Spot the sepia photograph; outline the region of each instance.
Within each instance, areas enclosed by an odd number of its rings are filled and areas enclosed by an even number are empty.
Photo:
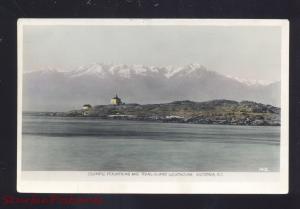
[[[18,192],[125,193],[288,193],[288,128],[289,24],[287,20],[234,20],[136,19],[19,19],[18,27]]]

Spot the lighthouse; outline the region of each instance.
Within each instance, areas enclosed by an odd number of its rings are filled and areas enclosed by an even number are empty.
[[[116,95],[116,96],[111,99],[111,104],[114,105],[121,105],[122,103],[121,99],[119,98],[117,94]]]

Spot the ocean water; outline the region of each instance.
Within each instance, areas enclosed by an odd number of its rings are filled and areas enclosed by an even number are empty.
[[[255,172],[260,170],[279,171],[280,137],[280,127],[265,127],[243,126],[190,124],[145,122],[137,121],[105,120],[86,118],[74,118],[31,116],[23,116],[22,153],[22,170],[29,171],[127,171],[212,171],[245,172]]]

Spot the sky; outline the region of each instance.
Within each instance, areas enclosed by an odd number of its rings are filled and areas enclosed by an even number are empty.
[[[199,63],[208,69],[223,74],[248,79],[272,81],[280,81],[281,51],[281,32],[280,27],[272,26],[192,26],[81,26],[24,26],[23,47],[24,72],[29,71],[41,70],[51,67],[66,70],[72,70],[80,66],[96,63],[117,64],[138,64],[156,66],[166,66],[170,65],[179,66],[195,63]]]

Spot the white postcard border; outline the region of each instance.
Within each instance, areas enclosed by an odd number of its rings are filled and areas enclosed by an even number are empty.
[[[288,193],[288,185],[289,125],[289,24],[288,20],[236,19],[18,19],[18,66],[17,131],[17,191],[22,192],[45,193],[161,193],[182,193],[231,194],[284,194]],[[282,32],[281,39],[281,127],[280,150],[280,169],[279,176],[273,173],[258,172],[250,173],[245,172],[225,173],[222,177],[216,176],[204,182],[201,176],[198,181],[192,180],[182,177],[178,177],[174,180],[170,179],[153,179],[151,176],[138,179],[132,176],[124,181],[117,177],[109,178],[105,181],[95,180],[89,180],[88,171],[84,172],[76,171],[72,172],[68,171],[58,172],[53,171],[39,172],[40,171],[26,172],[22,171],[22,93],[23,51],[23,25],[59,25],[63,26],[72,25],[117,25],[133,25],[137,26],[154,25],[214,26],[276,26],[281,27]],[[72,180],[71,176],[81,176],[82,179]],[[252,180],[248,178],[252,176]]]

